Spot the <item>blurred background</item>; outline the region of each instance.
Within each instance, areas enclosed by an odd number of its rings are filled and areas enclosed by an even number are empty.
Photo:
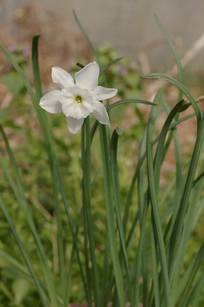
[[[166,72],[174,76],[176,75],[175,59],[164,36],[155,19],[155,14],[157,15],[174,42],[177,51],[181,58],[185,71],[185,81],[197,97],[201,96],[203,89],[204,67],[204,20],[203,16],[204,4],[203,0],[174,0],[170,1],[164,0],[85,0],[62,0],[58,1],[52,0],[0,0],[0,40],[6,48],[18,57],[22,65],[29,69],[30,65],[32,37],[37,34],[41,34],[40,45],[40,54],[41,72],[45,92],[51,83],[50,72],[52,65],[59,66],[69,70],[74,68],[77,60],[85,64],[93,58],[91,50],[73,16],[74,9],[82,25],[94,46],[101,54],[102,62],[107,63],[122,55],[124,62],[113,70],[111,76],[112,80],[110,85],[115,86],[115,81],[121,79],[119,84],[121,97],[131,98],[139,94],[151,100],[160,86],[159,82],[149,82],[139,79],[139,74],[153,72]],[[0,97],[2,106],[8,105],[12,97],[9,92],[21,90],[20,84],[13,78],[13,71],[11,77],[6,73],[10,73],[11,67],[2,55],[0,55],[0,74],[4,75],[0,87]],[[173,101],[177,94],[171,86],[170,88],[168,98]]]
[[[174,61],[162,37],[154,18],[155,13],[158,15],[164,25],[174,38],[178,49],[182,55],[194,46],[197,41],[204,35],[204,20],[203,16],[204,8],[204,2],[201,0],[174,0],[170,1],[164,0],[103,0],[62,0],[58,1],[52,0],[0,0],[0,22],[1,26],[0,39],[10,48],[17,44],[22,44],[26,48],[30,48],[30,39],[34,34],[39,33],[42,35],[42,40],[48,63],[50,57],[56,58],[55,61],[69,63],[74,56],[87,54],[87,48],[76,24],[73,18],[72,9],[75,9],[81,22],[85,28],[91,40],[96,47],[111,41],[112,46],[118,50],[121,55],[129,55],[136,61],[140,62],[145,70],[165,70],[170,68]],[[190,63],[190,68],[202,74],[204,70],[203,66],[204,52],[195,55],[193,66]]]

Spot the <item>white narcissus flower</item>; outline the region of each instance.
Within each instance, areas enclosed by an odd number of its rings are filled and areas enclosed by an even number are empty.
[[[92,115],[102,124],[106,125],[109,124],[109,118],[106,109],[101,100],[109,99],[113,97],[117,94],[117,89],[98,86],[99,71],[99,66],[96,62],[92,62],[75,74],[75,82],[71,75],[63,69],[59,67],[52,67],[52,81],[58,85],[60,89],[50,91],[41,98],[40,105],[43,109],[50,113],[54,113],[63,112],[67,119],[69,131],[76,134],[80,129],[86,116]]]

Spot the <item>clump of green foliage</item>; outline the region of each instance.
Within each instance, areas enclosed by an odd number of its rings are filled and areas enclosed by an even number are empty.
[[[0,111],[0,123],[6,131],[15,153],[15,158],[21,173],[26,198],[32,208],[34,216],[40,230],[40,236],[49,252],[53,253],[50,263],[54,268],[57,280],[58,272],[58,257],[56,249],[56,228],[55,203],[51,189],[52,181],[44,142],[41,136],[40,128],[32,108],[31,103],[25,83],[20,74],[13,66],[2,75],[1,81],[8,89],[12,96],[11,103]],[[16,306],[36,306],[38,299],[34,290],[33,285],[21,271],[21,259],[18,248],[11,237],[9,243],[7,236],[10,228],[3,218],[1,225],[0,240],[1,244],[0,263],[2,280],[0,284],[0,302],[6,306],[12,302]],[[79,217],[81,200],[80,189],[81,175],[80,152],[80,136],[69,137],[66,125],[59,115],[48,119],[55,132],[53,137],[65,185],[70,187],[66,191],[66,195],[72,205],[70,209],[78,225],[81,221]],[[141,83],[133,64],[129,59],[125,58],[107,68],[108,86],[113,86],[120,81],[120,89],[119,94],[121,98],[126,97],[132,98],[131,92],[142,93]],[[37,271],[41,271],[39,261],[35,254],[35,243],[31,237],[27,224],[27,220],[23,211],[19,209],[19,205],[14,198],[12,190],[9,186],[5,176],[1,176],[0,185],[1,192],[13,218],[22,241],[26,243],[27,252],[34,255],[32,260]],[[103,223],[104,212],[102,196],[98,192],[103,182],[103,175],[100,171],[95,183],[96,187],[93,197],[95,204],[95,215],[99,221],[98,226],[101,232],[97,238],[100,246],[105,228]],[[102,64],[105,67],[114,60],[119,58],[117,52],[108,45],[97,50]],[[75,265],[73,271],[72,294],[73,301],[83,301],[83,296],[79,280],[79,270]],[[20,48],[11,52],[12,59],[22,70],[27,70],[29,60],[23,53]],[[126,182],[131,171],[131,165],[121,169],[121,177],[124,195],[127,191]],[[94,164],[98,169],[100,151],[97,146],[98,142],[96,137],[94,151]],[[113,120],[118,123],[125,107],[121,106],[113,115]],[[9,164],[5,148],[2,143],[1,148],[6,168]],[[137,135],[145,125],[139,121],[133,130]],[[70,242],[71,238],[69,232],[66,235],[66,241]],[[77,65],[71,69],[74,73],[77,69]],[[83,233],[79,234],[79,240],[82,240]],[[126,161],[128,160],[121,157],[121,162]],[[63,216],[64,224],[67,218]],[[128,158],[130,163],[132,154]],[[130,81],[123,82],[126,78]],[[12,170],[10,175],[14,176]],[[121,69],[125,73],[120,73]],[[137,116],[137,110],[134,115]]]
[[[3,78],[4,84],[19,80],[19,90],[14,93],[12,104],[2,112],[0,129],[1,139],[1,149],[0,164],[2,174],[0,184],[1,191],[0,204],[1,213],[0,250],[0,303],[4,306],[39,306],[65,307],[74,302],[85,302],[90,306],[104,307],[110,305],[124,307],[127,302],[130,306],[159,307],[177,307],[197,306],[202,305],[204,276],[202,268],[204,255],[204,242],[199,242],[193,252],[186,257],[189,248],[194,240],[193,233],[201,216],[203,205],[203,178],[204,168],[202,151],[204,139],[204,116],[197,102],[183,83],[183,70],[179,59],[174,51],[179,71],[178,80],[164,74],[151,74],[145,77],[151,79],[163,78],[178,89],[178,100],[172,108],[166,102],[166,98],[160,90],[152,103],[133,97],[142,90],[140,81],[129,63],[117,64],[119,60],[112,48],[106,47],[94,52],[103,72],[102,85],[120,87],[120,99],[112,105],[106,106],[112,118],[119,116],[116,110],[131,103],[136,115],[140,114],[139,104],[146,104],[150,109],[147,121],[140,117],[140,124],[131,129],[141,129],[140,134],[122,135],[120,129],[111,129],[87,118],[82,128],[81,136],[71,137],[60,117],[48,118],[46,114],[39,106],[39,101],[42,95],[42,89],[38,59],[38,37],[34,37],[32,49],[33,85],[25,73],[26,65],[1,46],[0,48],[14,68],[11,75]],[[195,140],[187,160],[183,159],[178,131],[182,123],[194,118],[196,127]],[[175,167],[165,186],[161,186],[162,168],[171,145],[174,150]],[[160,128],[156,125],[162,113],[166,113],[166,117]],[[184,111],[192,109],[191,114],[186,116]],[[21,121],[13,121],[19,117]]]

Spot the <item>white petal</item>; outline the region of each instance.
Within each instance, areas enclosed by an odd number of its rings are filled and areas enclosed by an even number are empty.
[[[92,114],[101,124],[108,125],[109,123],[109,117],[105,107],[101,102],[96,102],[95,105],[95,109],[92,113]]]
[[[79,119],[76,119],[71,117],[67,117],[68,128],[70,132],[74,134],[78,132],[80,129],[84,121],[84,119],[83,118]]]
[[[87,65],[82,69],[78,72],[77,72],[75,76],[76,84],[81,87],[84,88],[91,90],[92,90],[96,87],[98,83],[98,79],[100,70],[99,71],[99,66],[96,62],[92,62]]]
[[[53,82],[58,84],[59,85],[63,88],[68,88],[74,85],[74,82],[72,77],[68,72],[63,69],[59,67],[52,67],[52,78]]]
[[[57,113],[61,112],[61,105],[60,101],[61,93],[59,90],[53,90],[44,95],[40,100],[40,106],[45,110],[50,113]]]
[[[116,96],[117,92],[117,89],[113,88],[106,88],[101,86],[97,86],[94,90],[93,92],[96,96],[98,100],[102,100],[109,99],[115,96]]]
[[[91,112],[90,111],[90,110],[83,106],[79,105],[75,103],[71,103],[73,104],[63,104],[62,106],[62,110],[66,117],[70,117],[78,119],[87,117]]]

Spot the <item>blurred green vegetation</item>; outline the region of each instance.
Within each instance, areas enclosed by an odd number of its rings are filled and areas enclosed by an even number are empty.
[[[56,208],[53,195],[51,174],[49,168],[49,163],[36,116],[21,79],[13,69],[9,69],[0,80],[7,88],[12,97],[9,105],[0,110],[0,123],[5,129],[14,152],[17,163],[20,168],[25,190],[25,194],[33,214],[42,241],[45,247],[49,265],[55,273],[55,284],[58,285],[59,271],[56,241],[57,234],[56,227],[57,223],[55,213]],[[1,212],[0,213],[1,222],[0,227],[0,307],[36,307],[40,306],[34,287],[24,268],[18,249],[11,234],[10,229]],[[67,197],[70,210],[76,224],[81,225],[81,183],[80,134],[73,136],[67,130],[65,118],[61,114],[48,116],[53,130],[56,150],[59,159],[64,182],[67,188],[65,192]],[[136,119],[131,123],[131,128],[125,130],[120,138],[119,153],[119,166],[122,204],[124,205],[127,194],[138,156],[138,145],[145,128],[145,115],[138,106],[131,106],[131,115]],[[98,263],[102,262],[103,247],[103,239],[106,232],[104,199],[101,190],[103,180],[97,134],[92,149],[93,182],[92,197],[92,207],[96,233],[97,259]],[[105,79],[108,87],[115,87],[119,89],[119,97],[124,98],[143,97],[143,86],[136,69],[130,59],[123,58],[107,70]],[[0,190],[11,215],[16,225],[17,230],[26,247],[27,252],[31,257],[36,271],[40,274],[42,270],[36,254],[34,241],[30,234],[26,219],[13,194],[1,169]],[[75,263],[70,269],[72,271],[71,300],[75,302],[84,300],[81,281],[80,283],[78,267]],[[118,58],[117,51],[107,44],[98,50],[101,63],[104,67]],[[194,234],[193,240],[189,243],[189,252],[186,256],[186,263],[188,263],[191,256],[201,240],[203,241],[203,229],[201,219]],[[120,126],[123,121],[128,122],[129,118],[125,115],[126,107],[122,106],[110,113],[113,126]],[[64,223],[63,227],[64,241],[67,245],[67,255],[72,253],[71,237],[64,215]],[[28,61],[20,50],[13,51],[13,55],[21,66],[28,70]],[[0,150],[8,167],[8,172],[13,175],[2,140],[0,138]],[[162,198],[169,197],[168,183],[174,176],[172,171],[164,186]],[[83,231],[79,226],[79,242],[83,237]],[[83,59],[76,59],[76,61],[85,64]],[[71,71],[75,72],[78,68],[74,66]]]
[[[56,285],[59,271],[56,243],[56,229],[55,204],[53,200],[52,183],[49,167],[49,163],[41,136],[40,130],[32,104],[27,94],[21,79],[13,69],[9,69],[0,80],[7,88],[12,97],[9,105],[0,110],[0,123],[6,131],[22,175],[26,196],[31,208],[43,243],[48,256],[48,261],[56,275]],[[18,249],[11,234],[8,225],[0,212],[1,221],[0,226],[0,306],[14,306],[18,307],[29,306],[40,306],[30,279],[24,271]],[[81,197],[80,193],[81,175],[80,146],[80,135],[70,135],[67,129],[65,118],[60,114],[49,117],[54,134],[54,138],[56,149],[60,162],[64,181],[67,188],[66,193],[70,209],[76,223],[81,224]],[[122,194],[125,198],[127,192],[127,188],[137,160],[137,149],[132,140],[140,137],[145,125],[144,116],[137,106],[131,106],[133,115],[137,120],[132,124],[132,128],[125,131],[122,137],[123,146],[120,147],[120,175]],[[134,65],[128,58],[123,58],[118,63],[111,66],[106,72],[106,78],[109,87],[118,87],[120,98],[127,98],[142,97],[142,85]],[[0,190],[22,240],[25,244],[28,254],[31,255],[35,270],[40,273],[42,269],[39,264],[35,249],[35,245],[29,231],[24,214],[17,203],[4,175],[1,170],[0,183]],[[103,200],[103,194],[100,190],[103,183],[103,177],[100,165],[98,140],[96,136],[92,162],[95,170],[94,183],[92,192],[93,202],[93,214],[97,230],[96,237],[98,258],[100,263],[100,255],[103,251],[102,239],[105,232],[105,210]],[[119,57],[117,53],[111,46],[107,45],[99,49],[101,64],[105,66]],[[78,279],[78,266],[73,268],[72,291],[72,301],[83,301],[81,284]],[[118,126],[123,118],[125,108],[122,106],[111,112],[112,124]],[[13,55],[21,66],[28,70],[28,61],[20,50],[15,50]],[[64,240],[67,244],[67,253],[71,253],[70,234],[66,224],[66,220],[64,216]],[[5,163],[8,163],[8,172],[12,174],[2,140],[0,140],[0,149],[5,158]],[[72,72],[78,70],[77,66],[72,68]],[[83,64],[83,59],[75,59],[77,60]],[[79,236],[83,237],[83,232]]]

